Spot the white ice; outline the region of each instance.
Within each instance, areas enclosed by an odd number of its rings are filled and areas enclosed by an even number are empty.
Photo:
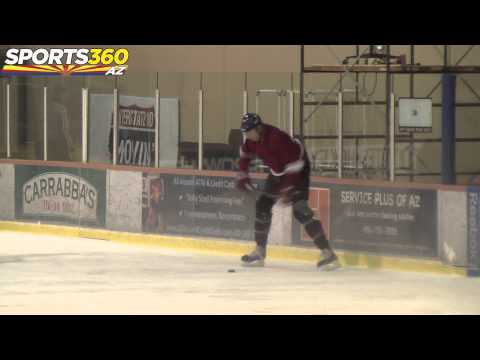
[[[480,314],[480,279],[456,276],[346,268],[333,272],[318,272],[312,262],[269,261],[266,268],[241,268],[238,256],[223,256],[171,251],[151,246],[147,247],[114,243],[108,241],[80,238],[61,237],[4,231],[0,233],[0,314]],[[237,272],[231,273],[227,271],[232,268]]]

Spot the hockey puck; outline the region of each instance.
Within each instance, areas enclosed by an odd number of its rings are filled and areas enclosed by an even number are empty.
[[[228,272],[230,273],[234,273],[235,271],[235,269],[229,269]]]

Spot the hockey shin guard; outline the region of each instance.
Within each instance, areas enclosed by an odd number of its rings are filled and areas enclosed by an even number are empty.
[[[318,248],[322,249],[329,248],[329,244],[324,232],[321,222],[313,217],[314,213],[313,212],[306,201],[302,200],[294,204],[293,209],[294,215],[297,220],[303,225],[307,234],[311,237]]]
[[[270,229],[272,217],[272,211],[273,201],[265,197],[261,197],[256,205],[256,216],[254,225],[255,235],[255,241],[258,246],[266,247],[267,242],[268,238],[268,234]]]

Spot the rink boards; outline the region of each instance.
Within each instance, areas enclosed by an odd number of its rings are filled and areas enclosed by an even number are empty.
[[[193,248],[211,250],[221,248],[228,252],[242,252],[251,246],[256,196],[238,192],[234,187],[235,174],[231,172],[108,166],[110,165],[14,160],[1,160],[0,165],[0,220],[10,221],[1,225],[12,227],[12,221],[34,223],[75,226],[80,229],[64,231],[98,231],[133,242],[151,242],[165,246],[170,243]],[[473,187],[343,180],[313,177],[309,202],[317,217],[321,219],[327,234],[334,247],[344,254],[343,262],[368,266],[393,268],[399,260],[447,265],[457,271],[472,272],[480,266],[480,214],[479,187]],[[279,256],[302,259],[317,258],[312,243],[292,217],[291,208],[275,206],[269,243],[273,245],[270,251]],[[260,189],[264,186],[265,174],[254,174],[254,181]],[[89,237],[99,237],[101,233],[90,233]]]

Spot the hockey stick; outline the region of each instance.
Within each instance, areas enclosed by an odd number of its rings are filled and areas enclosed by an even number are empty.
[[[265,196],[272,199],[278,199],[282,196],[278,195],[275,195],[258,189],[254,187],[253,188],[253,189],[247,191],[249,192],[258,196],[258,197],[263,196]]]
[[[290,206],[294,205],[290,202],[286,203],[282,201],[283,195],[277,194],[279,195],[272,194],[255,188],[252,190],[247,191],[253,195],[257,195],[257,199],[261,197],[262,196],[272,199],[279,205],[284,207],[286,206]]]
[[[265,196],[272,199],[279,199],[280,197],[279,195],[275,195],[270,193],[255,189],[253,192],[260,197],[261,196]]]

